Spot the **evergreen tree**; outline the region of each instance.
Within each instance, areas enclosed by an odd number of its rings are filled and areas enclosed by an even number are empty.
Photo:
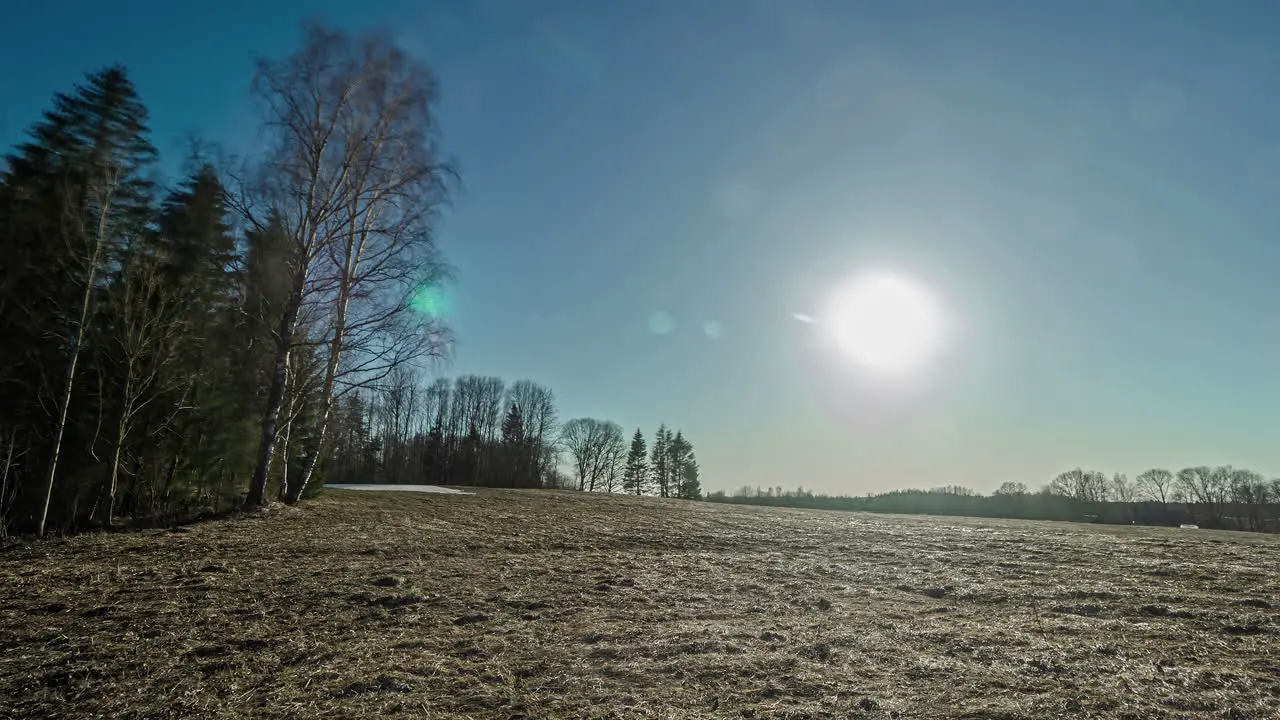
[[[210,166],[199,168],[164,200],[157,224],[155,244],[165,296],[170,298],[183,330],[171,378],[164,386],[171,389],[169,402],[153,404],[155,418],[147,423],[157,431],[172,423],[163,436],[174,472],[158,481],[165,496],[198,488],[215,488],[217,496],[234,496],[237,490],[232,484],[245,473],[252,460],[253,432],[249,417],[256,402],[257,379],[246,375],[246,368],[256,364],[252,357],[265,354],[242,318],[243,283],[235,237],[229,224],[223,186]],[[170,411],[175,405],[188,408],[178,414]]]
[[[449,480],[446,463],[447,455],[447,449],[445,437],[444,420],[445,413],[443,405],[438,408],[432,425],[427,436],[424,464],[428,480],[432,482],[447,483]]]
[[[524,487],[529,485],[529,469],[531,465],[528,451],[530,444],[526,435],[522,412],[518,404],[512,403],[502,423],[501,430],[501,453],[504,459],[504,471],[507,476],[507,484],[512,487]]]
[[[653,478],[657,485],[660,497],[668,497],[670,488],[669,455],[667,448],[669,443],[670,432],[663,423],[656,433],[651,449],[651,455],[650,466]]]
[[[472,420],[468,425],[467,435],[462,439],[459,448],[459,458],[457,463],[458,473],[457,481],[461,484],[476,486],[480,468],[480,455],[483,448],[483,438],[476,423]]]
[[[57,93],[52,108],[30,132],[30,139],[8,157],[0,194],[5,225],[0,248],[7,266],[0,290],[0,333],[7,339],[0,360],[9,375],[7,385],[17,397],[4,397],[7,416],[28,427],[33,454],[46,458],[39,480],[24,476],[22,502],[27,503],[36,534],[44,533],[51,507],[73,507],[86,476],[70,478],[59,495],[67,502],[52,503],[65,441],[78,440],[67,451],[73,473],[81,473],[80,454],[93,455],[86,438],[76,436],[77,419],[94,417],[96,408],[82,406],[72,413],[72,403],[83,380],[82,362],[91,345],[92,327],[109,270],[117,266],[121,253],[140,239],[151,217],[151,185],[144,173],[156,156],[147,138],[147,113],[124,69],[117,66],[93,73],[70,94]],[[42,397],[52,398],[52,420],[46,425],[25,410],[40,403]],[[61,514],[54,521],[64,525],[77,520]]]
[[[700,481],[699,467],[691,444],[686,443],[687,447],[686,453],[682,461],[682,465],[678,495],[681,499],[700,500],[703,496]]]
[[[648,466],[645,440],[642,432],[638,427],[632,440],[623,475],[623,493],[642,495],[645,491],[648,484]]]
[[[512,447],[520,445],[523,441],[525,436],[524,425],[519,405],[512,403],[501,425],[501,440],[504,446]]]
[[[681,486],[684,476],[684,470],[688,454],[692,452],[691,446],[685,439],[681,431],[677,431],[673,438],[669,429],[665,446],[667,457],[666,470],[669,476],[668,485],[671,493],[679,496]]]

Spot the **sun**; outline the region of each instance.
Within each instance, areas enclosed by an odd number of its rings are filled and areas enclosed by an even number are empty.
[[[835,342],[850,358],[870,371],[882,375],[905,375],[917,370],[935,356],[943,339],[943,316],[934,295],[923,285],[899,274],[874,273],[858,277],[834,293],[822,322]]]

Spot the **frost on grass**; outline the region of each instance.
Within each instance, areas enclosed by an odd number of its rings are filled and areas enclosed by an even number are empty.
[[[333,492],[291,511],[189,526],[185,532],[89,535],[0,551],[0,717],[500,718],[1105,718],[1166,720],[1280,717],[1280,543],[1272,537],[1158,529],[840,514],[559,493],[479,491],[472,496]]]

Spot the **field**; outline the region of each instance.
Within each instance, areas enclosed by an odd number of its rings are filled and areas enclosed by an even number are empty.
[[[801,511],[556,493],[483,491],[475,495],[331,492],[302,506],[178,529],[85,536],[6,548],[0,554],[0,716],[19,718],[179,717],[330,718],[987,718],[1280,718],[1280,545],[1274,537],[1202,531]]]

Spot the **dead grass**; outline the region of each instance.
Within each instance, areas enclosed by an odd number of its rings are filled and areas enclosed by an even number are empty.
[[[797,511],[552,493],[486,492],[469,496],[333,492],[300,508],[169,531],[97,535],[5,549],[0,555],[0,715],[17,718],[321,718],[655,718],[688,717],[823,718],[1280,718],[1280,543],[1272,537],[1218,532]]]

